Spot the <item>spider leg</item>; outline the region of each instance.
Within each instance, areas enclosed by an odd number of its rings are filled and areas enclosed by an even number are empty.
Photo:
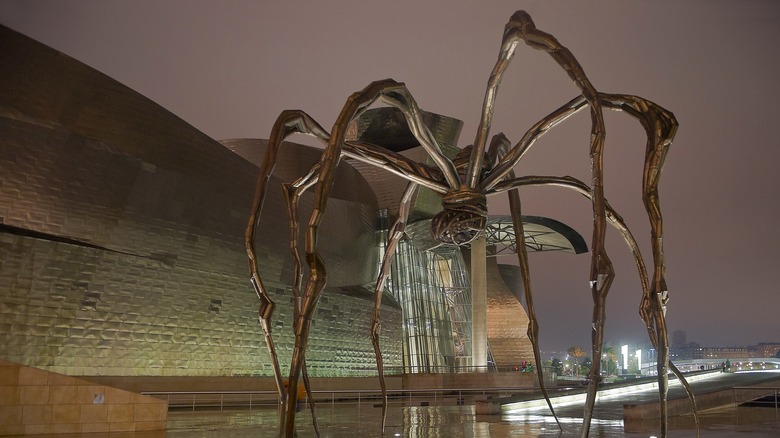
[[[557,125],[578,112],[587,106],[587,100],[582,96],[578,96],[549,114],[531,127],[516,144],[513,148],[497,158],[496,163],[490,173],[484,177],[480,185],[480,190],[484,193],[488,193],[510,173],[520,161],[528,150],[534,145],[536,141]]]
[[[524,239],[524,230],[521,206],[521,200],[517,189],[507,190],[509,201],[510,209],[515,235],[515,245],[517,249],[518,260],[521,273],[528,312],[529,322],[527,330],[527,334],[531,342],[534,354],[536,370],[541,390],[558,427],[562,430],[562,426],[552,405],[544,380],[538,334],[539,328],[534,308],[531,289],[530,270],[527,251]],[[491,141],[488,155],[491,160],[496,160],[505,155],[510,145],[509,140],[502,134],[497,134]],[[514,171],[510,169],[505,176],[510,179],[515,179]]]
[[[385,427],[387,407],[386,386],[384,377],[381,350],[379,345],[381,300],[385,282],[389,275],[394,252],[402,236],[410,210],[410,203],[420,185],[441,193],[446,192],[447,189],[431,171],[428,167],[403,156],[367,143],[357,142],[345,142],[343,146],[343,155],[384,169],[408,180],[410,184],[402,197],[398,218],[391,229],[375,289],[375,307],[370,331],[375,353],[383,402],[382,431]],[[316,163],[306,174],[293,183],[284,185],[290,219],[292,242],[296,242],[298,238],[297,202],[302,192],[310,188],[317,182],[320,163]],[[302,267],[297,245],[292,243],[291,250],[294,265],[295,279],[293,286],[293,294],[295,301],[299,303],[299,294],[302,277]],[[306,382],[305,365],[304,361],[303,376]],[[311,401],[310,386],[306,386]],[[312,402],[312,409],[314,421],[314,406]]]
[[[409,183],[402,197],[399,210],[398,217],[391,228],[389,234],[374,292],[375,300],[371,326],[371,337],[376,359],[382,395],[382,430],[384,434],[387,411],[387,398],[386,385],[384,377],[382,355],[379,343],[380,327],[380,310],[384,286],[389,275],[396,248],[402,237],[411,208],[411,203],[419,187],[416,183]]]
[[[343,152],[344,156],[357,159],[398,174],[411,182],[402,197],[398,218],[391,228],[375,288],[375,304],[370,333],[377,361],[377,366],[383,402],[382,431],[385,427],[387,407],[386,386],[384,377],[381,350],[379,345],[380,323],[380,309],[383,289],[390,272],[394,251],[403,234],[410,209],[410,204],[420,184],[436,191],[439,184],[431,174],[427,167],[391,152],[371,145],[358,142],[345,142]],[[297,210],[296,206],[301,193],[311,187],[317,182],[320,163],[316,163],[305,175],[293,183],[284,185],[290,219],[292,242],[297,242],[298,230]],[[293,286],[293,296],[298,304],[299,294],[302,277],[301,259],[296,244],[291,244],[291,250],[294,266],[295,280]],[[303,377],[306,378],[304,361]],[[311,392],[308,399],[312,400]],[[306,391],[310,391],[308,384]],[[296,313],[300,308],[296,307]]]
[[[364,89],[351,95],[347,100],[333,127],[328,143],[320,162],[314,196],[315,204],[308,223],[305,240],[305,249],[309,275],[301,298],[300,315],[294,324],[295,340],[288,381],[290,388],[295,388],[303,366],[313,315],[327,280],[327,273],[322,259],[317,249],[318,231],[334,181],[336,167],[343,155],[346,132],[348,125],[374,102],[379,100],[399,108],[405,115],[416,136],[415,127],[424,127],[420,113],[404,84],[388,79],[371,83]],[[287,401],[284,432],[290,437],[294,435],[295,405],[298,395],[291,391],[287,396]],[[453,177],[454,165],[448,173],[446,165],[441,169],[449,183]],[[428,129],[422,129],[421,134],[430,136]],[[418,137],[422,144],[427,139]]]
[[[492,193],[516,189],[525,186],[557,186],[574,190],[590,200],[593,195],[590,187],[583,182],[575,178],[568,176],[563,177],[553,176],[526,176],[512,179],[500,182]],[[637,267],[643,291],[649,290],[648,281],[647,270],[637,242],[621,216],[611,207],[609,203],[605,200],[605,216],[609,224],[616,228],[631,251]]]
[[[283,190],[288,211],[290,234],[290,251],[293,263],[293,279],[292,292],[295,305],[294,308],[294,319],[297,320],[300,312],[301,300],[300,292],[303,278],[303,272],[300,254],[298,249],[299,233],[298,204],[301,194],[316,183],[315,173],[319,170],[320,164],[316,163],[305,176],[300,178],[293,183],[283,184]]]
[[[298,208],[298,203],[300,196],[305,190],[313,185],[315,181],[313,177],[320,164],[316,163],[313,167],[306,175],[295,182],[290,184],[283,184],[284,193],[288,211],[291,238],[290,241],[290,249],[294,267],[294,279],[292,288],[294,303],[294,313],[293,320],[297,321],[300,316],[300,289],[302,282],[303,273],[300,255],[298,249],[299,231]],[[312,417],[312,421],[316,436],[320,437],[319,427],[316,412],[316,407],[311,389],[311,386],[307,370],[305,359],[302,370],[302,378],[307,396]],[[297,393],[297,387],[288,389]]]
[[[593,318],[592,347],[593,357],[600,357],[603,339],[603,328],[604,318],[603,305],[614,277],[614,270],[605,248],[605,229],[606,225],[603,183],[603,149],[605,132],[602,108],[598,98],[598,94],[579,63],[570,51],[550,35],[537,29],[529,15],[523,11],[517,11],[510,19],[505,28],[498,60],[490,76],[483,106],[482,116],[478,127],[466,180],[468,186],[474,188],[478,186],[484,157],[485,144],[490,127],[498,86],[518,44],[522,41],[533,48],[545,51],[561,66],[580,89],[582,95],[589,104],[591,116],[591,137],[590,154],[592,166],[592,198],[593,212],[592,259],[590,273],[590,282],[594,305]],[[595,362],[590,372],[587,398],[581,433],[583,438],[588,435],[596,393],[600,377],[600,364]]]
[[[666,436],[667,430],[666,397],[668,389],[668,372],[670,367],[685,388],[693,409],[694,419],[699,430],[698,410],[692,390],[683,375],[669,359],[668,331],[665,318],[665,305],[668,298],[668,290],[665,278],[665,268],[663,252],[663,221],[660,207],[658,186],[665,157],[676,133],[678,124],[673,114],[652,102],[636,96],[613,94],[602,94],[601,100],[606,108],[621,110],[636,118],[646,131],[647,139],[643,177],[643,200],[651,226],[651,238],[654,266],[653,279],[650,288],[646,289],[640,307],[640,314],[645,322],[651,339],[659,353],[657,366],[659,385],[659,395],[661,399],[661,435]]]
[[[439,193],[446,192],[447,187],[440,182],[441,177],[436,175],[427,167],[400,155],[376,146],[360,142],[345,142],[343,146],[343,155],[385,169],[410,181],[410,191],[421,185]],[[290,247],[294,268],[293,296],[296,304],[295,310],[296,314],[295,319],[299,318],[301,301],[300,294],[303,270],[297,244],[299,227],[297,204],[300,195],[318,182],[321,163],[318,162],[302,177],[292,183],[284,185],[292,238]],[[379,311],[377,308],[374,315],[376,319],[372,324],[371,334],[377,360],[379,377],[383,395],[383,430],[386,416],[386,391],[381,354],[378,343],[379,327]],[[396,223],[392,230],[399,230],[392,234],[384,260],[385,264],[391,262],[394,249],[397,245],[397,240],[393,241],[392,237],[401,238],[404,226]],[[381,290],[389,274],[389,263],[380,274],[385,276],[379,278],[377,289],[377,303],[381,306]],[[309,400],[313,400],[304,361],[302,373]],[[315,411],[315,406],[312,401],[311,406],[315,430],[319,434]],[[400,211],[405,222],[410,207],[402,205]],[[408,193],[404,197],[406,204],[410,202],[413,193]],[[321,136],[326,142],[329,137]]]
[[[450,186],[442,182],[443,176],[437,174],[436,169],[432,169],[428,166],[412,160],[399,154],[371,144],[360,142],[349,141],[344,144],[343,155],[347,157],[378,167],[414,183],[427,188],[439,194],[445,194],[450,190]]]
[[[698,427],[699,423],[695,399],[690,386],[674,364],[669,361],[668,335],[665,319],[665,303],[667,299],[667,289],[664,275],[665,269],[663,259],[662,219],[658,197],[658,184],[664,160],[678,125],[672,113],[645,99],[635,96],[599,93],[599,100],[604,108],[623,111],[640,121],[647,134],[647,143],[643,179],[643,200],[650,220],[653,251],[654,269],[652,289],[648,283],[646,268],[639,269],[643,287],[643,296],[640,308],[640,315],[646,324],[651,341],[659,353],[658,367],[659,395],[661,406],[661,424],[662,434],[666,434],[667,425],[666,409],[668,386],[668,368],[673,371],[685,388],[694,410],[694,418]],[[499,183],[506,184],[503,180],[535,142],[551,128],[588,105],[588,101],[582,96],[578,96],[532,126],[514,148],[499,159],[492,172],[484,178],[480,188],[485,193],[492,193]]]
[[[656,294],[657,299],[653,300],[654,295],[651,291],[646,267],[638,244],[620,215],[606,201],[606,217],[610,224],[616,228],[631,251],[638,271],[643,293],[642,306],[639,311],[642,319],[646,322],[651,341],[658,349],[659,343],[657,334],[653,327],[653,321],[658,321],[665,328],[665,318],[662,312],[654,312],[652,308],[653,302],[660,302],[661,294]],[[527,176],[502,182],[494,193],[524,186],[560,186],[576,191],[589,199],[592,195],[590,188],[584,183],[576,178],[568,177],[538,176]],[[698,429],[699,423],[696,405],[692,389],[678,368],[673,363],[668,362],[669,366],[685,388],[693,408],[695,421]],[[666,376],[659,375],[659,384],[661,412],[661,429],[666,430],[666,413],[663,409],[666,405]],[[662,363],[658,363],[659,370],[664,367]],[[659,358],[659,362],[663,359]]]
[[[257,265],[257,258],[254,243],[258,223],[261,214],[267,188],[268,182],[275,166],[278,150],[283,140],[291,134],[298,132],[327,138],[327,134],[311,117],[300,111],[284,111],[279,115],[272,129],[266,154],[258,175],[254,196],[247,227],[245,231],[245,243],[251,275],[250,280],[260,301],[258,319],[264,334],[265,342],[271,358],[276,383],[280,401],[280,431],[283,431],[286,393],[277,354],[271,333],[271,322],[275,306],[262,282]]]
[[[473,188],[479,186],[479,176],[484,158],[485,145],[490,129],[495,102],[499,85],[518,44],[522,41],[533,48],[545,51],[553,57],[558,64],[562,67],[581,90],[585,100],[590,103],[593,123],[592,130],[593,137],[591,145],[591,154],[595,153],[603,147],[604,130],[603,115],[597,99],[597,92],[588,79],[579,63],[567,48],[563,46],[552,36],[537,29],[530,16],[525,11],[517,11],[510,19],[505,28],[498,59],[490,76],[483,104],[481,117],[472,151],[470,163],[466,177],[466,184]]]
[[[378,81],[374,84],[383,84],[386,89],[381,96],[382,101],[399,109],[404,115],[411,132],[431,158],[442,173],[443,178],[451,188],[460,188],[461,180],[457,170],[451,159],[444,154],[434,137],[423,121],[421,111],[413,97],[404,84],[389,80]]]
[[[383,402],[382,431],[385,427],[387,406],[386,389],[381,352],[379,345],[379,308],[381,304],[381,293],[389,273],[392,256],[403,231],[409,211],[409,205],[418,185],[411,182],[402,200],[399,219],[393,227],[375,290],[375,306],[371,329],[371,337],[375,352]],[[393,172],[411,181],[422,180],[424,186],[439,191],[438,182],[434,181],[429,169],[404,157],[368,144],[357,142],[345,142],[343,152],[344,156],[360,160]],[[297,210],[298,201],[301,194],[313,186],[319,179],[319,170],[322,163],[315,163],[308,173],[292,183],[284,185],[291,231],[291,251],[294,267],[293,295],[296,304],[294,320],[298,320],[300,313],[300,288],[302,281],[302,266],[297,244],[299,225]],[[304,360],[302,375],[310,405],[315,433],[320,436],[312,393]],[[402,218],[404,223],[398,225]]]
[[[294,321],[300,317],[300,288],[302,283],[303,273],[300,255],[298,249],[299,224],[297,207],[301,194],[314,185],[318,180],[318,172],[320,168],[320,163],[317,163],[302,177],[292,183],[283,185],[290,223],[291,243],[290,247],[294,268],[293,296],[295,303]],[[386,388],[383,372],[381,352],[379,345],[379,308],[381,304],[381,295],[389,270],[395,248],[402,235],[404,224],[401,224],[398,232],[391,232],[384,259],[375,290],[375,306],[371,329],[371,336],[377,361],[377,365],[383,398],[383,413],[382,430],[384,431],[387,407]],[[302,376],[309,401],[314,429],[318,437],[320,436],[315,406],[306,367],[306,361],[304,360],[302,371]],[[399,217],[405,222],[409,210],[408,206],[417,186],[411,182],[407,192],[403,198],[405,202],[400,211],[404,215]],[[398,220],[392,229],[395,230],[399,227]],[[349,147],[345,143],[345,150]]]

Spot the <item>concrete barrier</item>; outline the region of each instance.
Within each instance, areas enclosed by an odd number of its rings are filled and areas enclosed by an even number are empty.
[[[500,415],[501,411],[501,403],[499,400],[490,398],[484,398],[476,400],[475,405],[475,413],[478,415]]]

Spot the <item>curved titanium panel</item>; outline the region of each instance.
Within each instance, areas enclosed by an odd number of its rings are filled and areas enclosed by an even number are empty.
[[[419,162],[435,167],[433,161],[417,140],[409,129],[403,113],[395,107],[380,107],[367,110],[356,120],[349,125],[346,138],[349,141],[359,141],[374,144],[398,153]],[[350,162],[367,180],[376,194],[380,208],[387,209],[391,217],[396,217],[402,195],[408,183],[405,179],[392,174],[381,168],[352,160]],[[442,115],[422,111],[423,121],[441,147],[445,155],[452,158],[458,153],[457,143],[463,123],[462,121]],[[414,207],[410,213],[409,222],[432,217],[441,210],[441,197],[426,188],[420,188],[413,203]]]
[[[0,358],[70,375],[162,376],[271,375],[271,369],[256,317],[257,301],[250,284],[242,238],[258,168],[151,101],[97,71],[10,30],[0,27],[0,172],[0,321]],[[357,177],[345,181],[361,194],[357,202],[351,198],[338,199],[328,206],[328,222],[352,221],[347,234],[324,230],[321,244],[334,274],[317,313],[309,351],[311,376],[362,375],[374,369],[373,349],[369,337],[371,293],[355,294],[355,287],[371,281],[376,269],[375,206],[363,181]],[[262,262],[278,305],[275,336],[281,357],[290,356],[292,314],[286,217],[281,193],[275,190],[268,203],[259,244],[263,249]],[[393,304],[383,307],[385,362],[394,367],[401,364],[400,313]]]

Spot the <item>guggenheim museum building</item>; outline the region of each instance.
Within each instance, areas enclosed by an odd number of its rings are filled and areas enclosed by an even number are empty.
[[[251,285],[243,238],[265,141],[256,139],[214,140],[141,95],[85,65],[9,29],[0,27],[0,198],[0,359],[72,376],[269,376],[273,373],[257,317],[258,300]],[[369,332],[375,283],[388,227],[393,223],[406,182],[387,172],[346,159],[341,162],[321,230],[319,247],[329,271],[328,284],[314,316],[307,357],[309,374],[315,377],[367,376],[377,374]],[[407,231],[396,252],[391,275],[383,296],[381,344],[388,373],[461,372],[472,366],[471,296],[468,249],[433,244],[427,224],[441,207],[437,196],[423,190],[415,198]],[[272,328],[281,364],[288,365],[292,350],[293,264],[289,254],[288,219],[280,184],[302,176],[321,156],[321,149],[289,143],[282,146],[258,229],[256,244],[263,281],[277,305]],[[487,231],[487,330],[488,366],[503,367],[533,360],[518,267],[497,265],[495,255],[515,251],[510,218],[492,216]],[[352,138],[365,139],[423,162],[426,155],[407,131],[401,115],[382,108],[370,112],[350,128]],[[547,217],[524,217],[526,246],[531,250],[588,251],[581,237],[567,226]],[[425,121],[447,152],[455,154],[460,121],[428,113]],[[301,200],[302,218],[312,208],[313,196],[309,193]]]

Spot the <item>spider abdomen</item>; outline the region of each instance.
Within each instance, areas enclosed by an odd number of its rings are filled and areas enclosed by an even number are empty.
[[[474,240],[485,227],[487,219],[487,203],[485,195],[471,190],[459,190],[445,195],[442,199],[443,210],[434,216],[431,223],[431,231],[434,238],[443,243],[459,245],[465,245]]]

